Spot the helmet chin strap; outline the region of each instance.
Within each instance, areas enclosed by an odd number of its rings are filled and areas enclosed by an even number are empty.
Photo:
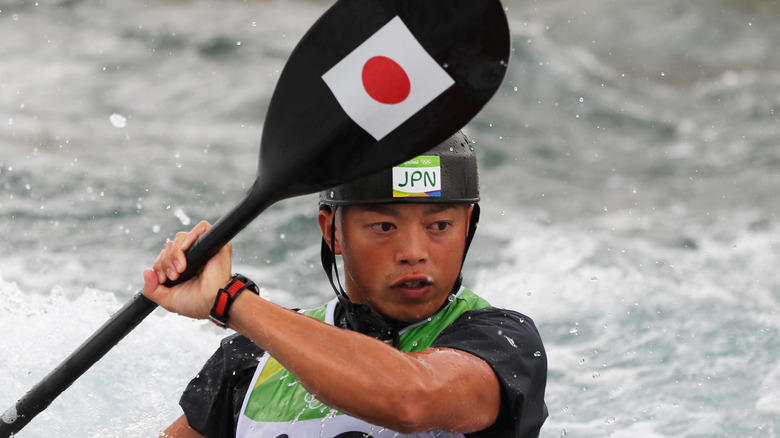
[[[321,243],[321,262],[331,285],[340,303],[345,308],[347,323],[351,329],[360,333],[373,337],[382,341],[389,341],[396,348],[399,344],[399,332],[390,323],[376,314],[366,305],[352,302],[344,290],[340,281],[335,253],[327,243],[323,235]],[[463,261],[464,261],[477,227],[480,214],[479,204],[474,204],[465,245]],[[337,206],[332,206],[331,241],[335,243],[336,217]],[[451,291],[451,295],[458,292],[462,283],[462,274],[459,275]]]

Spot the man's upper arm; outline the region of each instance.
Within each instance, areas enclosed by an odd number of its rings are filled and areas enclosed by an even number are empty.
[[[465,431],[473,431],[485,429],[495,422],[501,403],[501,392],[498,380],[491,367],[481,358],[460,350],[448,348],[432,348],[413,354],[433,373],[433,378],[428,388],[424,391],[432,403],[420,408],[420,414],[426,416],[422,423],[439,429]]]
[[[476,356],[489,365],[498,380],[501,394],[501,408],[497,420],[489,429],[473,436],[486,437],[516,437],[537,436],[540,428],[547,416],[547,409],[544,401],[547,373],[547,359],[540,335],[531,319],[516,312],[491,307],[467,312],[445,330],[433,344],[433,347],[457,349]]]

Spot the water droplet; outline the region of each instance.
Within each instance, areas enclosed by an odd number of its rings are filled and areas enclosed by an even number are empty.
[[[190,225],[191,221],[190,217],[179,207],[175,207],[177,208],[174,211],[174,215],[179,219],[182,224],[186,226]]]
[[[117,128],[122,128],[126,127],[127,123],[127,119],[126,117],[122,115],[117,113],[114,113],[110,115],[109,120],[112,125]]]
[[[160,226],[156,224],[152,226],[152,229],[153,233],[159,233],[160,231]]]
[[[578,331],[578,328],[575,327],[575,328],[570,329],[569,332],[571,334],[577,335]]]
[[[615,423],[616,420],[615,417],[610,417],[605,420],[606,425],[607,424],[610,425],[614,423]]]
[[[539,351],[535,351],[534,353],[534,357],[539,357],[541,356],[541,352]]]

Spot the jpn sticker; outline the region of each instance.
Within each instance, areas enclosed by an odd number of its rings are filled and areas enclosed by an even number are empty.
[[[441,183],[441,177],[440,156],[419,156],[397,166],[392,169],[393,188],[393,197],[441,197],[442,184]]]

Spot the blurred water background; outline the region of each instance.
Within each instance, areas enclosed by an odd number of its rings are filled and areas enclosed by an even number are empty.
[[[780,3],[767,0],[514,0],[506,2],[514,42],[507,79],[496,97],[466,129],[480,158],[483,218],[465,270],[466,284],[496,304],[522,311],[536,320],[546,344],[550,366],[547,399],[550,415],[541,436],[770,437],[780,436],[780,195],[780,149],[777,145],[780,107]],[[140,2],[0,0],[0,393],[0,412],[8,407],[93,332],[142,286],[141,270],[152,263],[166,239],[204,219],[215,221],[239,200],[253,180],[264,112],[280,71],[296,42],[330,3],[321,0],[177,1]],[[225,334],[211,325],[157,311],[40,415],[19,436],[106,437],[153,436],[179,415],[178,394]],[[333,294],[319,267],[315,196],[304,196],[274,206],[235,239],[235,270],[255,278],[268,298],[287,306],[311,307]]]

